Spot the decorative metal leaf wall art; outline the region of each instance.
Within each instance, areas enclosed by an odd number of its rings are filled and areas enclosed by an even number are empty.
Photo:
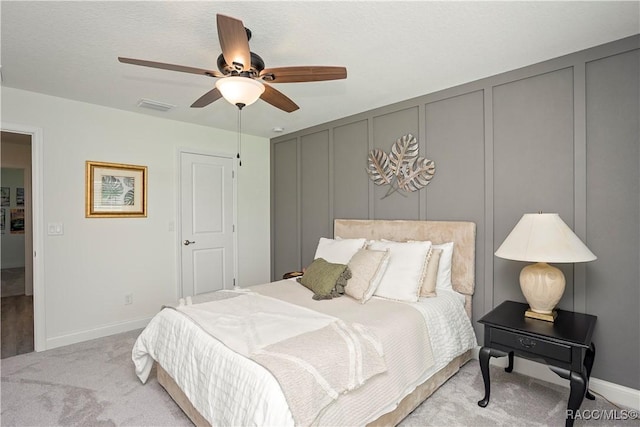
[[[389,158],[385,152],[380,149],[374,149],[369,152],[367,172],[376,185],[392,184],[393,174],[390,164]]]
[[[377,185],[390,185],[390,189],[382,198],[387,197],[397,191],[413,192],[421,189],[428,185],[435,173],[435,162],[426,158],[418,156],[419,147],[418,142],[412,134],[408,134],[401,137],[393,144],[389,155],[380,149],[370,150],[368,157],[367,172],[371,180]]]
[[[412,162],[405,172],[404,177],[398,184],[402,190],[411,192],[419,190],[427,186],[435,173],[435,165],[434,161],[422,157],[418,157],[415,162]]]
[[[418,157],[418,153],[419,149],[417,140],[411,134],[407,134],[398,139],[391,147],[390,159],[393,174],[399,177],[402,172],[402,168],[405,164],[408,165],[415,161]]]

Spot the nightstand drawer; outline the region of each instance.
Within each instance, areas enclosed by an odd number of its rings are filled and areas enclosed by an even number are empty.
[[[566,345],[531,337],[499,329],[492,328],[491,333],[491,341],[514,349],[515,350],[520,350],[535,355],[551,358],[564,362],[571,363],[571,347]]]

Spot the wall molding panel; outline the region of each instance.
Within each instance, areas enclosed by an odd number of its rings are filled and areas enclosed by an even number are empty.
[[[568,282],[559,308],[598,315],[594,338],[598,351],[593,371],[594,377],[640,391],[640,311],[637,306],[640,299],[640,122],[640,34],[589,49],[355,115],[272,139],[272,193],[273,279],[279,279],[285,271],[301,269],[313,260],[313,249],[320,237],[332,237],[332,221],[336,218],[467,220],[477,223],[476,291],[473,300],[473,320],[479,343],[483,343],[483,329],[475,321],[504,300],[525,301],[517,282],[522,263],[495,258],[494,252],[524,213],[541,211],[559,213],[599,258],[588,264],[560,265]],[[417,137],[422,155],[436,162],[436,173],[430,184],[418,192],[392,195],[381,200],[387,188],[375,186],[365,172],[368,151],[379,147],[387,152],[394,141],[409,132]],[[292,220],[288,207],[297,206],[297,221]],[[293,152],[298,156],[296,165],[288,164]]]

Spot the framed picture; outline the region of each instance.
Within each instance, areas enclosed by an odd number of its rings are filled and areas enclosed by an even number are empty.
[[[19,187],[17,188],[16,189],[16,205],[19,206],[24,206],[24,189],[25,188]]]
[[[11,209],[10,212],[11,216],[10,223],[10,234],[24,234],[25,229],[24,218],[24,209]]]
[[[86,161],[86,192],[85,213],[87,218],[112,217],[147,217],[147,167],[143,166],[111,163]]]
[[[10,187],[1,187],[0,190],[1,206],[10,206]]]

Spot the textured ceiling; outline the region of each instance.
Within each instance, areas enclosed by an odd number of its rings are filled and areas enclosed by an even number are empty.
[[[271,128],[284,127],[286,133],[503,72],[639,33],[640,2],[545,2],[396,2],[275,2],[153,1],[131,2],[61,2],[1,1],[1,67],[4,86],[16,88],[135,112],[236,131],[237,109],[222,99],[202,109],[188,108],[198,98],[214,86],[214,78],[122,64],[116,58],[122,56],[213,69],[220,51],[215,23],[216,12],[236,17],[252,30],[251,50],[262,56],[268,67],[303,65],[340,65],[348,67],[347,80],[327,82],[281,84],[274,86],[301,106],[295,113],[284,113],[260,100],[242,111],[243,132],[266,137],[277,136]],[[136,107],[141,97],[176,105],[175,109],[164,113]]]

